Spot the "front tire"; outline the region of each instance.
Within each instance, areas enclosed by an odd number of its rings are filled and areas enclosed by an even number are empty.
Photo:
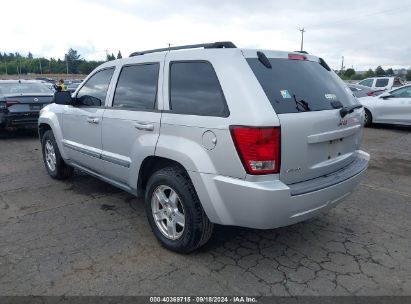
[[[74,169],[66,164],[61,156],[60,152],[52,131],[50,129],[44,133],[41,143],[42,143],[43,160],[48,173],[52,178],[61,180],[62,179],[66,179],[72,176]]]
[[[203,209],[192,183],[185,171],[177,167],[168,167],[155,172],[150,178],[146,187],[145,202],[145,208],[149,223],[155,235],[162,245],[168,249],[180,253],[188,253],[202,246],[210,239],[213,229],[213,225],[209,220]]]
[[[370,127],[372,124],[372,116],[371,112],[367,109],[365,109],[364,122],[364,126],[366,127]]]

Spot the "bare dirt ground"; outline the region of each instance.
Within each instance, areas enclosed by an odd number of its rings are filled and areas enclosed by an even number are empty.
[[[9,134],[0,141],[0,295],[198,295],[392,295],[411,295],[411,129],[380,126],[365,130],[363,148],[373,156],[367,176],[353,194],[336,208],[317,218],[285,228],[265,231],[218,226],[210,243],[199,251],[188,255],[179,255],[163,249],[150,231],[141,201],[126,193],[100,181],[80,173],[65,182],[50,179],[43,166],[39,143],[35,132],[21,131]]]

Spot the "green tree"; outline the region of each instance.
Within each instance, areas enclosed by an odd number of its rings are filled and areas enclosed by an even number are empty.
[[[70,48],[67,53],[66,56],[65,60],[69,61],[68,62],[69,69],[69,73],[78,73],[78,66],[80,63],[81,59],[81,55],[79,54],[78,54],[77,50]]]
[[[29,59],[33,59],[33,54],[30,52],[28,52],[28,54],[27,58]]]
[[[407,72],[406,76],[406,80],[409,81],[411,81],[411,70],[410,68]]]
[[[106,61],[116,60],[114,59],[116,59],[113,53],[110,55],[108,52],[106,56]]]
[[[382,76],[386,75],[386,73],[382,67],[380,66],[378,66],[375,71],[375,75],[378,76]]]
[[[117,55],[117,59],[121,59],[122,57],[122,55],[120,51],[119,51]]]
[[[370,77],[374,77],[375,75],[374,71],[371,69],[370,69],[364,73],[364,77],[366,78]]]
[[[390,68],[386,70],[386,74],[389,75],[394,75],[394,72],[392,68]]]
[[[348,78],[349,79],[351,79],[352,76],[355,75],[355,70],[351,68],[350,68],[345,71],[344,72],[344,76]]]

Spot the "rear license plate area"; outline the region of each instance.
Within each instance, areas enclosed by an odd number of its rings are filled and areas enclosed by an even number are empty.
[[[328,147],[327,151],[328,153],[327,158],[329,159],[337,157],[343,154],[343,139],[337,139],[335,140],[330,140],[327,146]]]
[[[30,110],[41,110],[43,106],[42,104],[34,104],[30,105]]]

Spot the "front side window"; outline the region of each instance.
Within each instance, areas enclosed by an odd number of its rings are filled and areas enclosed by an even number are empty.
[[[366,79],[358,83],[361,85],[369,87],[372,87],[373,81],[373,79]]]
[[[388,85],[389,79],[385,78],[383,79],[377,79],[376,82],[376,87],[386,87]]]
[[[114,70],[114,68],[110,68],[99,71],[89,78],[85,84],[80,90],[77,95],[76,101],[77,105],[97,107],[104,105],[108,89]]]
[[[118,108],[123,108],[145,110],[150,110],[154,109],[157,94],[157,90],[159,71],[159,66],[158,62],[153,64],[148,64],[128,66],[123,67],[122,71],[121,71],[114,96],[113,107]]]
[[[392,92],[391,91],[391,96],[397,98],[411,98],[411,86],[409,86],[407,87],[401,88],[396,90]]]
[[[170,108],[173,113],[208,116],[212,116],[227,117],[229,114],[225,99],[216,74],[212,66],[209,62],[172,62],[170,68]]]

